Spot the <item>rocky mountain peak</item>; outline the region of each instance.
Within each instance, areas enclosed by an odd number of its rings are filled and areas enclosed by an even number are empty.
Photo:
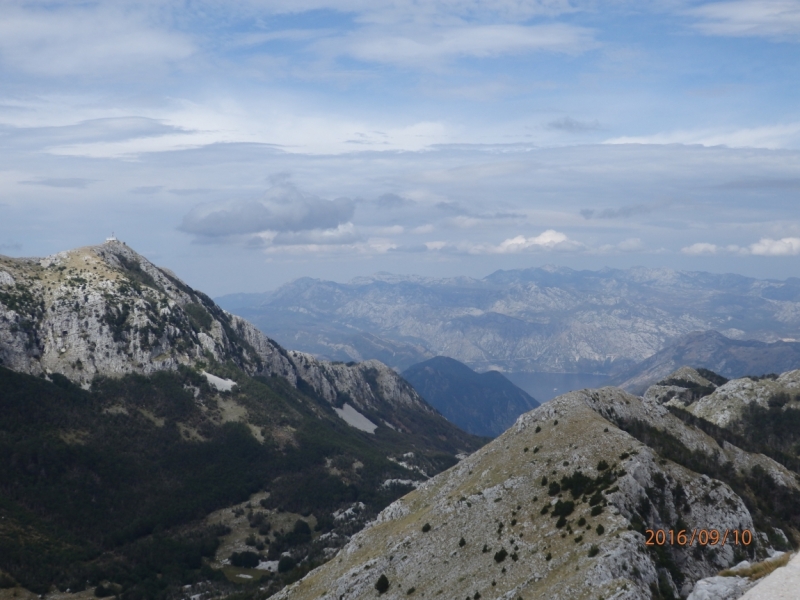
[[[0,258],[0,364],[16,371],[37,375],[58,373],[87,388],[95,376],[119,376],[130,373],[148,374],[185,365],[203,368],[205,364],[230,362],[250,375],[285,377],[291,385],[313,391],[316,396],[340,408],[349,403],[356,411],[367,411],[402,430],[406,421],[397,411],[421,411],[432,416],[437,414],[415,391],[392,370],[376,360],[358,364],[319,361],[309,354],[287,351],[243,319],[224,310],[204,294],[190,287],[169,270],[160,268],[122,242],[112,239],[100,245],[83,247],[39,259]]]

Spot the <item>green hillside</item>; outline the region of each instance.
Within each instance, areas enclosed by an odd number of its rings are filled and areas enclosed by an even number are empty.
[[[388,459],[413,452],[405,461],[432,475],[455,463],[455,452],[477,448],[480,442],[438,419],[416,414],[416,433],[402,433],[383,426],[379,436],[358,431],[339,418],[328,403],[296,390],[280,377],[252,378],[232,366],[216,366],[215,373],[238,382],[231,392],[217,392],[197,369],[182,368],[175,372],[96,379],[88,392],[58,374],[48,380],[0,368],[0,564],[4,586],[16,582],[40,594],[53,586],[74,591],[104,582],[127,598],[167,598],[179,586],[206,579],[228,586],[222,575],[208,567],[226,530],[202,521],[212,511],[247,500],[256,491],[270,492],[261,508],[313,516],[319,528],[312,536],[261,536],[262,557],[289,550],[306,559],[306,565],[272,577],[270,585],[277,589],[314,563],[324,561],[324,547],[311,541],[337,526],[331,513],[361,501],[368,517],[411,489],[410,485],[382,485],[385,480],[420,479],[419,473]],[[358,469],[335,469],[330,465],[356,465]]]

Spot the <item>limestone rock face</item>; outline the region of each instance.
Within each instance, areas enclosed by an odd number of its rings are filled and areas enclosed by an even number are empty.
[[[744,502],[728,484],[665,458],[622,428],[640,422],[698,453],[714,456],[742,474],[757,464],[774,475],[775,481],[796,492],[799,486],[790,472],[765,456],[749,454],[726,443],[723,450],[705,432],[687,425],[657,402],[636,397],[615,388],[568,393],[520,417],[506,433],[385,509],[374,523],[352,538],[336,557],[275,597],[281,599],[307,599],[346,600],[377,597],[375,583],[385,574],[390,586],[381,596],[394,599],[416,597],[532,599],[651,598],[655,590],[686,598],[693,590],[695,583],[739,562],[742,556],[764,557],[770,549],[766,537],[755,532],[753,544],[746,548],[729,543],[715,546],[647,545],[646,529],[689,532],[703,529],[755,531],[753,518]]]
[[[63,252],[41,259],[14,259],[0,256],[0,365],[28,374],[61,374],[86,387],[96,375],[119,376],[128,373],[148,373],[211,360],[222,362],[231,361],[249,374],[284,377],[294,386],[308,384],[320,397],[332,403],[348,401],[362,409],[392,406],[435,412],[395,372],[377,361],[351,365],[322,362],[304,353],[289,353],[250,323],[221,309],[206,295],[190,287],[168,270],[159,268],[119,240]]]
[[[755,380],[747,378],[733,380],[719,387],[711,394],[700,399],[687,407],[690,412],[697,416],[723,427],[727,426],[741,418],[744,407],[751,403],[755,403],[763,408],[768,408],[777,401],[783,407],[789,406],[796,407],[800,406],[800,370],[795,370],[783,374],[773,379],[769,378],[763,378]]]

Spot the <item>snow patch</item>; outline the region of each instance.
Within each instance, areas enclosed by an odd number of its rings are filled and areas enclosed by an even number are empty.
[[[338,416],[344,420],[349,425],[355,428],[368,433],[373,434],[377,426],[347,402],[342,409],[334,408]]]
[[[211,386],[215,388],[219,391],[229,391],[237,384],[233,380],[225,379],[219,377],[209,373],[202,371],[203,374],[206,378]]]

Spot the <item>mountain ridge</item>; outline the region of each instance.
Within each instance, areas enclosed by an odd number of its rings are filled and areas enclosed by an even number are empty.
[[[381,357],[390,365],[401,370],[436,355],[447,355],[479,370],[601,373],[615,376],[649,357],[680,336],[699,330],[717,330],[728,337],[772,342],[782,338],[800,339],[800,279],[762,280],[737,275],[644,268],[577,271],[565,268],[535,268],[495,272],[483,279],[461,278],[434,279],[381,274],[341,283],[308,278],[297,280],[261,297],[251,296],[249,307],[239,298],[235,310],[273,337],[313,354],[337,360],[361,360],[372,357],[369,344],[359,348],[353,337],[368,334],[381,341],[376,346],[395,349]],[[217,300],[225,307],[225,296]]]

